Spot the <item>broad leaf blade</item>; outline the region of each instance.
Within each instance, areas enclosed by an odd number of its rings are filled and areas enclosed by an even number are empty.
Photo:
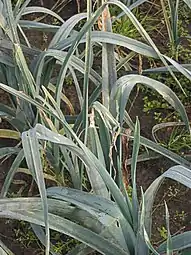
[[[172,237],[172,244],[173,250],[183,250],[191,247],[191,241],[190,243],[191,237],[191,231],[189,231],[173,236]],[[164,253],[166,250],[166,241],[162,243],[157,250],[160,253]]]
[[[119,93],[121,98],[119,103],[120,107],[120,123],[123,120],[125,112],[126,104],[130,94],[135,85],[135,84],[140,83],[152,89],[157,91],[160,95],[162,95],[165,100],[177,111],[178,111],[188,130],[190,131],[190,126],[187,114],[183,105],[176,95],[172,90],[162,83],[147,77],[140,75],[128,75],[120,78],[117,82],[118,88],[119,86],[118,93]],[[113,94],[113,98],[114,100],[117,95],[114,89]]]
[[[36,133],[34,129],[32,129],[22,134],[22,140],[25,157],[29,168],[31,172],[34,172],[34,179],[36,180],[40,194],[42,202],[43,208],[45,226],[46,236],[46,254],[48,255],[49,254],[50,244],[50,234],[49,230],[48,213],[48,206],[47,202],[46,191],[43,173],[42,165],[40,157],[38,141],[36,135]]]
[[[70,236],[77,239],[82,242],[95,249],[103,254],[112,255],[129,255],[129,253],[113,243],[97,234],[69,220],[63,218],[59,216],[52,214],[49,213],[49,222],[50,228],[57,231]],[[44,226],[44,221],[42,212],[40,211],[35,210],[30,212],[31,211],[24,211],[14,212],[8,211],[0,212],[0,217],[11,218],[27,221],[31,223],[39,225]]]

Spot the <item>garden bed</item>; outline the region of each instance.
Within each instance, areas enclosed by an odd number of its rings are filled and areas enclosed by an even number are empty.
[[[167,232],[165,218],[165,213],[164,200],[167,203],[170,215],[170,224],[171,234],[178,234],[187,231],[191,231],[191,191],[178,183],[168,179],[161,186],[156,198],[153,213],[153,227],[152,244],[156,247],[162,242],[167,239]],[[28,223],[18,222],[14,220],[0,220],[0,230],[1,240],[13,251],[15,255],[26,254],[44,254],[43,248],[35,236],[32,231]],[[140,194],[140,186],[145,191],[153,181],[174,164],[163,157],[138,163],[137,172],[137,183],[138,191]],[[150,114],[144,112],[145,106],[144,95],[150,92],[140,89],[139,93],[133,92],[131,98],[131,103],[133,100],[133,106],[131,109],[130,114],[133,120],[138,116],[141,128],[141,135],[151,138],[152,127],[158,122],[154,116],[155,109],[150,108]],[[158,6],[154,1],[153,6],[157,6],[152,12],[146,14],[154,17],[153,21],[154,32],[150,31],[150,36],[154,35],[154,40],[163,51],[165,47],[167,43],[166,38],[168,34],[164,25],[159,32],[156,22],[161,16]],[[14,177],[15,181],[11,186],[9,193],[10,197],[27,195],[31,186],[32,178],[23,174],[19,174]],[[46,49],[53,35],[44,33],[45,32],[34,32],[29,31],[27,34],[30,42],[32,42],[33,46],[42,50]],[[71,238],[67,239],[65,235],[58,235],[54,234],[56,249],[62,254],[66,254],[76,243],[72,243]],[[77,96],[76,96],[74,83],[71,85],[69,79],[64,89],[65,94],[72,104],[74,108],[75,114],[79,114],[80,109]],[[73,15],[77,12],[77,7],[75,2],[70,2],[59,14],[64,20]],[[13,156],[0,165],[0,187],[2,187],[4,181],[14,157]],[[51,9],[55,1],[37,1],[33,0],[30,5],[39,5],[44,2],[44,7]],[[1,104],[9,105],[9,98],[7,94],[1,90],[0,93]],[[14,140],[0,139],[1,147],[15,146]],[[66,116],[71,114],[70,107],[63,103],[62,108]],[[10,125],[4,119],[0,124],[0,129],[10,129]],[[139,69],[140,65],[140,59],[135,58],[131,65]],[[143,3],[143,7],[139,9],[138,17],[145,13],[147,9]],[[33,196],[38,194],[37,188],[34,184],[33,191],[29,195]],[[144,64],[148,66],[148,61],[143,60],[141,64],[141,69],[145,69]],[[169,135],[164,128],[165,135],[163,133],[164,139]],[[46,16],[45,21],[49,23],[51,21]],[[187,21],[180,20],[188,26]],[[165,114],[170,109],[164,109]],[[190,54],[191,50],[189,47],[188,54]],[[31,14],[30,19],[35,18]],[[190,30],[190,22],[187,30]],[[189,149],[185,152],[189,155]],[[158,64],[157,61],[152,64]],[[144,26],[147,26],[147,21]],[[150,29],[152,26],[147,27]],[[83,9],[83,5],[80,7]],[[161,40],[161,34],[163,35]]]

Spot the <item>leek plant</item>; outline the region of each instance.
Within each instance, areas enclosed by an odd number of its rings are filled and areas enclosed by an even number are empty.
[[[167,1],[167,5],[166,7],[166,2],[163,0],[161,0],[161,5],[163,12],[165,22],[168,34],[171,47],[172,54],[172,57],[175,57],[175,59],[178,59],[178,47],[181,43],[181,39],[182,39],[178,29],[179,15],[179,8],[180,2],[179,0],[173,1],[174,0],[169,0]],[[189,8],[190,10],[191,6],[191,2],[186,0],[184,2]],[[188,38],[189,40],[189,36],[185,38]]]
[[[2,34],[11,47],[13,58],[9,57],[12,67],[2,61],[1,67],[12,75],[6,75],[0,84],[0,88],[9,93],[14,104],[12,108],[1,104],[1,116],[9,121],[17,131],[12,132],[23,145],[0,149],[1,157],[16,154],[15,159],[7,175],[1,192],[0,207],[0,216],[27,221],[31,223],[35,233],[46,248],[46,254],[54,254],[50,238],[50,228],[70,236],[82,242],[67,254],[90,254],[94,249],[103,254],[124,254],[128,255],[171,254],[175,251],[183,251],[191,246],[189,231],[171,238],[167,205],[165,206],[168,240],[156,249],[150,242],[152,222],[151,218],[153,202],[158,189],[164,178],[171,178],[189,187],[191,178],[190,162],[150,140],[141,136],[139,121],[134,124],[127,111],[127,104],[131,92],[137,84],[141,84],[158,92],[179,114],[190,133],[189,121],[184,107],[174,92],[162,83],[142,75],[134,74],[129,74],[119,77],[116,68],[119,58],[116,51],[116,44],[136,53],[160,60],[164,67],[180,85],[174,73],[174,69],[184,75],[191,81],[191,72],[177,62],[161,53],[148,34],[130,10],[144,1],[137,1],[128,7],[121,2],[114,0],[104,1],[96,11],[92,11],[91,1],[87,1],[87,13],[76,14],[65,22],[59,16],[47,9],[27,6],[30,1],[18,1],[13,10],[10,0],[1,1],[2,21]],[[147,148],[149,157],[149,151],[153,151],[170,159],[176,164],[153,182],[147,190],[142,192],[141,203],[138,198],[136,183],[136,167],[139,156],[145,157],[138,152],[140,144]],[[7,198],[7,194],[11,183],[21,163],[25,158],[27,166],[26,173],[30,173],[38,187],[40,197]],[[142,37],[145,43],[112,32],[112,25],[109,9],[111,5],[116,5],[126,14]],[[81,111],[77,116],[65,116],[60,102],[67,99],[62,95],[64,82],[68,75],[72,76],[75,85]],[[46,189],[45,180],[46,176],[43,171],[41,152],[45,153],[55,172],[55,179],[67,170],[72,180],[72,188],[60,187],[53,187]],[[27,37],[24,32],[25,27],[36,29],[44,29],[55,33],[46,51],[35,50],[29,46]],[[132,158],[128,161],[131,166],[132,196],[131,200],[124,185],[122,169],[123,151],[122,141],[124,137],[133,140],[133,147]],[[34,22],[20,19],[23,15],[39,11],[52,15],[63,23],[59,26],[49,25],[39,22]],[[95,71],[94,65],[94,51],[95,45],[102,49],[102,75]],[[86,174],[92,190],[83,191],[83,182],[84,174]],[[22,45],[17,30],[21,31],[28,46]],[[80,31],[75,30],[77,24],[83,19],[87,19]],[[82,91],[78,78],[77,71],[84,75]],[[101,18],[101,31],[95,31],[95,23]],[[5,246],[0,244],[3,254],[11,254]],[[29,61],[25,58],[25,53],[34,53]],[[88,97],[90,85],[94,87],[92,95]],[[85,43],[85,53],[80,45]],[[13,77],[14,82],[7,79]],[[19,108],[21,116],[17,115]],[[9,133],[4,130],[4,135]]]
[[[190,247],[190,231],[172,237],[170,234],[168,209],[166,205],[166,218],[168,234],[168,239],[156,249],[151,244],[149,238],[151,234],[152,218],[152,206],[159,187],[165,177],[176,180],[190,188],[191,172],[189,166],[177,165],[169,169],[154,181],[142,196],[142,204],[138,203],[136,184],[136,167],[139,148],[140,143],[150,145],[144,138],[140,136],[140,130],[139,121],[137,120],[133,134],[130,138],[134,140],[131,164],[131,170],[133,190],[132,195],[132,203],[127,193],[123,194],[105,167],[103,162],[91,152],[75,134],[71,129],[71,133],[73,140],[54,132],[39,124],[34,128],[23,133],[22,138],[23,146],[27,163],[39,188],[42,199],[36,197],[24,198],[2,198],[0,201],[1,209],[0,213],[1,217],[18,219],[27,221],[31,223],[36,234],[49,251],[47,245],[49,245],[51,254],[55,254],[51,249],[52,245],[48,238],[46,243],[46,236],[41,226],[45,227],[46,233],[49,233],[47,228],[53,229],[77,239],[83,242],[68,253],[71,254],[88,254],[95,250],[103,254],[173,254],[174,251],[181,251],[184,255],[184,250]],[[102,195],[97,195],[75,189],[63,187],[52,187],[46,190],[43,179],[43,171],[38,148],[44,140],[48,142],[56,143],[63,152],[65,149],[76,155],[81,161],[89,172],[97,173],[102,179],[102,186],[100,186],[99,179],[94,179],[94,188],[97,183],[102,192]],[[168,153],[175,160],[174,155],[159,145],[155,144],[151,149],[155,150],[162,154]],[[117,121],[108,113],[106,121],[111,124]],[[118,136],[124,135],[125,129],[121,128]],[[95,142],[98,146],[100,141],[95,139]],[[183,161],[185,165],[190,162]],[[102,152],[100,148],[99,155]]]

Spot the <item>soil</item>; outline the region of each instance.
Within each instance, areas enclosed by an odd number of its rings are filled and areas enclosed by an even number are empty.
[[[153,243],[157,246],[165,240],[161,235],[160,231],[166,227],[165,216],[165,212],[164,201],[166,201],[169,210],[170,218],[170,224],[171,234],[180,233],[186,231],[191,230],[191,190],[180,184],[170,179],[166,179],[162,184],[157,194],[153,208],[153,220],[152,239]],[[139,163],[137,167],[137,187],[142,187],[144,191],[148,188],[151,183],[164,172],[174,165],[174,163],[166,158],[160,157],[161,158]],[[134,121],[136,116],[140,117],[139,118],[141,130],[141,134],[145,137],[152,139],[151,134],[152,128],[155,124],[154,116],[152,114],[143,114],[143,95],[139,94],[130,113],[131,116]],[[166,137],[167,133],[160,136]],[[138,188],[138,189],[140,193],[140,189]]]
[[[176,234],[191,230],[191,213],[190,209],[191,203],[191,191],[184,186],[170,179],[166,179],[161,186],[158,192],[153,209],[153,219],[152,240],[156,247],[157,246],[164,241],[165,236],[166,235],[162,236],[162,229],[165,228],[166,230],[165,212],[165,208],[164,201],[166,201],[169,210],[170,220],[170,225],[171,235]],[[174,164],[164,158],[161,158],[156,160],[152,160],[139,164],[137,170],[138,178],[137,183],[138,187],[142,186],[145,191],[151,183],[163,172],[167,170],[167,169]]]
[[[156,247],[165,239],[165,232],[164,228],[166,228],[165,217],[164,200],[166,201],[169,209],[170,217],[170,226],[172,234],[179,233],[186,231],[191,230],[191,191],[180,184],[170,180],[165,180],[157,194],[157,197],[155,201],[153,213],[153,231],[152,240]],[[15,255],[37,255],[44,254],[41,246],[36,242],[28,243],[27,240],[22,239],[22,243],[16,233],[19,228],[24,234],[27,228],[22,230],[20,223],[12,220],[6,220],[0,219],[0,236],[2,241],[13,251]],[[137,173],[137,187],[143,187],[143,191],[163,172],[173,165],[171,162],[164,158],[161,158],[138,164]],[[151,115],[143,114],[143,104],[142,95],[139,95],[136,100],[133,107],[130,112],[130,114],[134,119],[138,115],[141,125],[141,132],[145,137],[150,137],[151,132],[151,128],[154,124],[153,116]],[[33,41],[35,46],[39,48],[41,44],[41,49],[45,49],[47,46],[47,42],[51,39],[51,34],[45,41],[43,33],[31,32],[27,32],[27,34]],[[13,159],[11,158],[0,165],[0,190],[4,180]],[[75,13],[77,13],[76,1],[71,1],[67,7],[67,12],[61,12],[61,16],[66,19]],[[74,105],[78,105],[77,99],[74,95],[72,86],[66,86],[65,91],[66,95],[74,102],[75,101]],[[13,141],[2,139],[0,141],[0,147],[9,146],[13,146]],[[0,91],[0,101],[8,105],[8,96],[4,92]],[[47,1],[43,1],[45,7],[50,8],[56,2],[53,0]],[[12,185],[11,191],[15,193],[19,192],[20,186],[18,185]],[[0,122],[0,128],[10,128],[10,125],[5,121]],[[33,5],[41,5],[41,1],[36,1],[32,1]],[[25,181],[30,183],[30,178],[23,177]],[[75,111],[79,111],[78,106]]]

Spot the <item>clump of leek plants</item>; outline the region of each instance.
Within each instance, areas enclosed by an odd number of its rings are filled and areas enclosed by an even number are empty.
[[[34,7],[27,7],[28,1],[16,4],[16,9],[12,10],[11,1],[2,1],[1,10],[5,18],[2,33],[7,35],[11,44],[14,64],[12,68],[16,77],[15,86],[5,80],[0,83],[0,88],[10,93],[11,97],[23,106],[21,113],[31,121],[24,129],[12,122],[16,130],[15,134],[22,145],[1,149],[1,156],[16,154],[15,159],[8,173],[1,191],[0,208],[0,217],[11,218],[30,222],[36,235],[46,248],[46,254],[55,254],[50,239],[50,229],[58,231],[79,240],[81,244],[77,246],[67,254],[89,254],[95,250],[107,255],[126,255],[171,254],[175,251],[181,251],[183,255],[185,250],[191,246],[190,240],[191,232],[187,232],[174,236],[170,233],[168,208],[165,204],[166,220],[166,226],[168,234],[167,240],[157,248],[150,243],[152,220],[152,206],[159,187],[164,178],[171,178],[191,188],[191,177],[190,162],[150,140],[140,135],[140,127],[138,118],[134,124],[126,109],[130,94],[133,89],[137,84],[141,84],[158,92],[179,114],[190,133],[189,121],[184,107],[174,92],[164,84],[158,81],[139,74],[126,74],[118,78],[117,63],[123,66],[125,62],[119,58],[116,52],[116,44],[138,54],[159,59],[164,66],[164,70],[170,73],[176,82],[181,86],[175,75],[173,70],[179,71],[191,81],[191,74],[187,69],[172,59],[160,53],[153,41],[130,10],[145,1],[138,1],[127,7],[122,2],[113,0],[102,2],[95,12],[92,11],[92,2],[87,0],[87,13],[76,14],[65,22],[56,16],[63,24],[59,26],[48,25],[43,23],[21,20],[22,15],[35,11]],[[153,151],[172,160],[175,164],[152,183],[146,191],[142,191],[140,202],[137,195],[136,172],[140,144],[146,147],[148,151]],[[32,197],[8,198],[7,193],[15,173],[25,158],[28,171],[39,188],[39,197]],[[21,45],[18,33],[19,28],[27,42],[24,32],[25,27],[44,29],[55,33],[46,50],[36,52],[31,61],[26,60],[25,49],[34,51],[30,47]],[[108,7],[113,5],[117,5],[131,21],[144,40],[144,43],[112,32],[112,24]],[[65,116],[61,104],[64,82],[69,74],[73,79],[80,107],[80,113],[75,116]],[[63,176],[64,171],[68,172],[72,181],[72,187],[56,186],[46,188],[41,153],[43,151],[51,163],[56,176]],[[124,137],[133,141],[132,157],[129,161],[131,166],[132,198],[130,198],[124,185],[122,169],[123,151],[122,141]],[[94,70],[94,46],[101,48],[102,56],[102,70],[101,74]],[[11,115],[17,113],[17,108],[13,111],[9,106],[0,111],[10,122],[14,119],[21,120]],[[88,178],[91,190],[83,191],[83,185],[84,173]],[[86,18],[84,26],[78,31],[74,29],[79,22]],[[81,72],[83,76],[82,89],[79,83],[77,72]],[[101,30],[95,30],[95,23],[101,19]],[[5,254],[11,253],[2,243],[1,250]],[[94,87],[93,92],[89,97],[90,83]],[[50,11],[46,10],[48,14],[57,15]],[[81,43],[86,46],[80,48]],[[45,11],[43,8],[36,11]]]

